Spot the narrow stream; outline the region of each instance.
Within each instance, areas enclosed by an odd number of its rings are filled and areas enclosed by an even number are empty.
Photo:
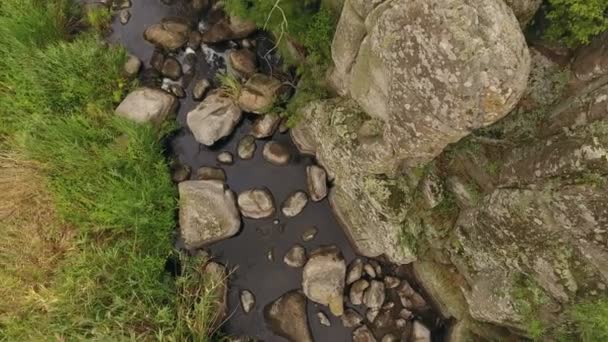
[[[348,264],[356,258],[356,254],[325,199],[317,203],[310,201],[302,213],[294,218],[286,219],[278,209],[274,217],[261,220],[243,219],[242,231],[235,237],[209,246],[208,250],[215,259],[234,271],[229,280],[229,319],[223,327],[223,332],[232,335],[251,336],[264,341],[286,341],[271,332],[265,324],[263,312],[265,306],[285,293],[301,287],[302,269],[288,267],[283,261],[283,255],[296,243],[301,244],[309,252],[320,246],[335,245],[339,248]],[[271,139],[287,145],[292,156],[291,162],[286,166],[275,166],[265,161],[262,156],[262,147],[268,139],[256,141],[257,147],[254,158],[250,160],[240,160],[235,151],[240,138],[249,133],[254,116],[247,116],[231,136],[208,148],[196,142],[192,134],[186,126],[186,114],[198,104],[191,97],[194,82],[190,82],[186,89],[187,97],[182,99],[177,119],[181,128],[170,144],[170,152],[183,164],[195,170],[202,166],[222,167],[227,176],[227,185],[236,193],[253,188],[266,187],[273,194],[277,208],[293,191],[306,189],[306,166],[315,164],[314,158],[300,154],[292,143],[288,133],[276,133]],[[194,28],[198,18],[193,18],[190,10],[179,1],[169,7],[158,0],[133,0],[130,21],[123,26],[116,15],[109,41],[124,45],[129,52],[143,61],[145,70],[140,73],[141,82],[145,84],[149,82],[151,68],[149,62],[155,48],[142,37],[145,28],[169,16],[179,16],[192,20]],[[308,301],[308,314],[310,327],[315,341],[352,341],[352,329],[344,328],[340,320],[330,314],[328,308]],[[194,80],[206,78],[212,81],[221,64],[211,60],[208,50],[198,50]],[[239,295],[242,290],[249,290],[255,295],[256,304],[252,312],[245,314],[240,307]],[[435,322],[436,313],[423,317],[423,321],[433,329],[433,340],[441,341],[443,333],[442,322]],[[221,151],[231,152],[234,156],[235,163],[231,165],[220,165],[215,159]],[[301,237],[305,230],[314,226],[319,232],[311,242],[304,242]],[[324,311],[331,322],[331,327],[322,326],[316,316],[319,311]],[[275,261],[269,261],[268,255],[271,250]],[[388,265],[385,272],[395,272]],[[355,307],[364,317],[365,312]],[[181,60],[183,56],[176,56]]]

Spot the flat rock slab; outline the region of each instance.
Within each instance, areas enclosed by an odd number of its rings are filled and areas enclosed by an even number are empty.
[[[238,233],[241,223],[239,212],[237,208],[235,195],[223,182],[215,180],[206,180],[202,181],[186,181],[178,184],[180,200],[179,220],[181,235],[187,248],[193,249],[231,237]]]
[[[157,125],[161,123],[171,114],[175,112],[178,103],[176,98],[172,95],[161,90],[144,87],[141,87],[128,94],[126,98],[120,103],[114,112],[118,115],[139,123],[151,123]]]

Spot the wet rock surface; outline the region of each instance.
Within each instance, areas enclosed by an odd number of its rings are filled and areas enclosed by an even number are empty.
[[[291,157],[290,153],[286,147],[280,143],[274,141],[270,141],[265,144],[263,150],[263,156],[268,162],[277,166],[282,166],[286,165],[289,161]]]
[[[309,328],[306,307],[306,298],[300,291],[292,291],[279,298],[267,307],[265,311],[266,318],[271,328],[275,333],[292,341],[311,342],[313,341]]]

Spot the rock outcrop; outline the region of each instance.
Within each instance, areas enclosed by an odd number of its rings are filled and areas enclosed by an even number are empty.
[[[179,215],[180,233],[187,248],[193,249],[228,238],[238,233],[241,223],[239,212],[237,208],[235,195],[223,182],[214,180],[206,181],[186,181],[179,183],[180,206]]]
[[[407,218],[408,202],[417,185],[416,171],[442,152],[446,146],[468,135],[472,130],[489,125],[503,117],[517,104],[525,89],[530,67],[530,56],[519,25],[511,10],[502,1],[494,0],[457,1],[449,5],[442,1],[371,1],[347,0],[344,6],[332,48],[334,68],[331,78],[333,86],[344,98],[312,103],[301,111],[305,125],[299,125],[290,132],[302,152],[315,154],[330,176],[334,177],[334,187],[330,195],[330,202],[358,248],[364,255],[373,257],[384,254],[394,261],[406,263],[415,259],[413,247],[392,247],[403,235],[417,229]]]

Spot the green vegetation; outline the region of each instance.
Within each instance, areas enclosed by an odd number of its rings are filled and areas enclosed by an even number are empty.
[[[235,75],[231,73],[218,73],[216,76],[217,81],[218,81],[221,92],[227,96],[231,97],[231,98],[236,100],[240,95],[242,89],[242,85]]]
[[[102,5],[90,9],[86,11],[86,16],[87,22],[92,28],[101,33],[106,32],[109,28],[111,24],[112,15],[111,14],[110,9]]]
[[[608,2],[604,0],[549,0],[549,9],[547,16],[550,21],[550,25],[546,32],[546,36],[550,39],[563,42],[570,46],[589,43],[591,38],[608,29]]]
[[[186,273],[176,281],[163,271],[167,258],[172,252],[172,233],[174,228],[175,192],[164,157],[160,139],[167,130],[133,123],[113,115],[113,108],[131,85],[120,75],[127,54],[121,49],[107,47],[93,34],[72,35],[78,7],[69,1],[5,0],[0,5],[0,164],[3,170],[0,187],[4,195],[0,201],[3,240],[0,246],[0,261],[9,266],[0,270],[1,295],[8,305],[0,305],[0,340],[78,340],[175,339],[179,330],[183,334],[180,311],[192,305],[193,298],[180,295],[192,286],[191,275]],[[209,317],[195,314],[189,319],[209,329]],[[196,299],[198,305],[207,304],[206,297]],[[197,336],[205,335],[199,329]]]
[[[536,341],[541,339],[545,334],[547,330],[547,325],[540,318],[540,311],[542,306],[547,302],[548,298],[540,286],[524,275],[522,275],[516,279],[512,293],[515,303],[516,309],[522,317],[522,322],[524,325],[526,331],[532,339]]]
[[[574,336],[578,337],[574,339],[584,342],[591,342],[608,341],[608,298],[602,298],[592,302],[585,302],[574,305],[566,311],[569,321],[573,323],[573,330],[568,334],[570,337]],[[573,340],[563,336],[562,341]]]
[[[297,120],[296,111],[305,105],[315,100],[328,97],[329,94],[324,83],[324,76],[331,63],[331,45],[335,29],[336,21],[330,9],[320,5],[318,0],[261,0],[257,1],[247,0],[224,0],[227,11],[232,15],[251,20],[272,33],[275,37],[277,46],[282,56],[287,63],[297,65],[297,76],[299,80],[295,94],[283,111],[283,115],[289,119],[288,124],[293,126]],[[299,59],[300,47],[306,51],[304,60]]]

